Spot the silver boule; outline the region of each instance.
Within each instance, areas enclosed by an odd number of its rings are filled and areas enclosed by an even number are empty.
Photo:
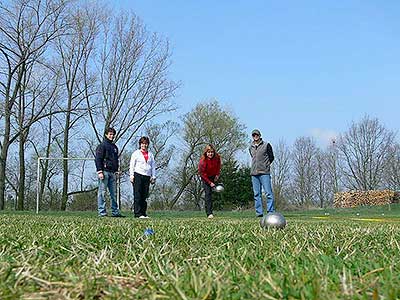
[[[219,193],[223,192],[224,190],[224,186],[221,184],[219,184],[215,186],[215,191]]]
[[[260,219],[260,226],[263,228],[277,228],[281,229],[285,227],[287,223],[286,224],[286,220],[282,214],[277,212],[272,212],[274,213],[269,213]]]

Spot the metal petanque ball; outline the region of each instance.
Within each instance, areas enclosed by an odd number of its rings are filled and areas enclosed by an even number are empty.
[[[281,229],[285,227],[286,225],[286,221],[283,215],[277,212],[272,212],[274,213],[269,213],[260,219],[260,226],[263,228],[276,228]]]
[[[223,192],[224,190],[224,186],[221,184],[219,184],[215,186],[215,191],[219,193]]]

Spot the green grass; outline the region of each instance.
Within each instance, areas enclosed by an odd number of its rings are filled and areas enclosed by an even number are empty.
[[[151,220],[99,218],[93,213],[25,213],[3,212],[0,216],[0,299],[218,299],[400,299],[400,208],[394,205],[389,212],[386,208],[367,208],[347,210],[321,210],[285,213],[289,225],[283,230],[265,230],[260,228],[258,219],[254,217],[254,212],[217,212],[215,220],[207,220],[203,212],[153,212]],[[156,234],[146,237],[143,233],[146,228],[152,228]]]

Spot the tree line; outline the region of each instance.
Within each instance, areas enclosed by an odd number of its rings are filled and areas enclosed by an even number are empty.
[[[389,189],[400,191],[400,145],[396,139],[396,132],[386,128],[375,118],[366,116],[358,121],[354,121],[348,129],[333,139],[327,147],[321,148],[312,137],[298,137],[291,146],[283,140],[273,143],[275,158],[271,168],[273,188],[277,209],[292,209],[323,208],[332,206],[334,193],[351,190],[360,191]],[[202,146],[209,141],[215,144],[217,150],[222,156],[221,180],[225,187],[225,192],[214,196],[216,209],[247,209],[254,205],[249,165],[237,158],[237,153],[249,157],[248,148],[250,144],[249,134],[244,125],[227,110],[221,107],[217,101],[199,103],[183,120],[183,130],[186,134],[181,138],[185,146],[178,151],[184,154],[175,168],[170,168],[166,173],[168,178],[163,185],[155,187],[156,192],[151,195],[152,204],[159,208],[172,208],[175,203],[181,208],[201,209],[203,202],[203,193],[200,179],[197,175],[197,165]],[[180,199],[174,198],[178,186],[183,190]],[[229,116],[232,123],[226,122],[225,116]],[[193,151],[197,141],[199,148]],[[199,124],[203,124],[205,131]]]
[[[393,190],[400,190],[400,146],[396,139],[396,132],[386,128],[380,123],[378,119],[365,116],[360,121],[352,123],[350,127],[331,141],[328,147],[321,149],[311,137],[298,137],[291,148],[282,141],[278,143],[276,151],[277,155],[273,168],[273,182],[278,205],[284,206],[317,207],[328,207],[332,205],[334,193],[345,191],[360,191],[388,189]]]
[[[111,125],[117,130],[116,140],[122,153],[143,128],[158,116],[175,109],[173,98],[180,84],[170,79],[168,75],[171,55],[168,40],[148,31],[142,21],[132,13],[114,13],[107,7],[94,2],[59,0],[17,0],[0,2],[0,119],[1,123],[0,182],[0,209],[4,209],[7,197],[15,197],[15,208],[21,210],[25,208],[27,195],[32,196],[33,184],[32,171],[37,157],[92,157],[94,146],[102,140],[104,129]],[[66,210],[69,194],[68,188],[71,172],[68,161],[64,159],[62,170],[55,170],[51,161],[43,160],[41,167],[41,179],[38,189],[41,198],[45,198],[45,194],[60,192],[49,184],[49,178],[62,171],[62,199],[57,205],[59,209]]]
[[[126,181],[130,153],[136,148],[138,136],[144,134],[150,137],[150,147],[156,158],[159,178],[151,194],[151,206],[162,209],[189,208],[201,209],[203,203],[203,193],[197,171],[198,160],[205,144],[213,143],[223,159],[221,179],[226,187],[225,193],[216,195],[216,207],[223,209],[240,209],[253,205],[249,167],[237,159],[240,153],[246,155],[250,140],[246,126],[228,109],[221,106],[217,100],[202,102],[178,120],[162,122],[171,112],[177,114],[174,97],[181,84],[169,78],[171,55],[168,40],[146,29],[145,25],[135,14],[127,12],[116,13],[100,3],[57,0],[15,0],[0,3],[0,210],[7,208],[21,210],[34,208],[37,192],[44,208],[64,210],[74,205],[78,208],[89,207],[91,202],[95,205],[96,182],[84,183],[85,171],[91,162],[82,162],[78,165],[64,159],[61,164],[50,160],[41,160],[39,183],[36,187],[37,157],[92,157],[96,145],[102,140],[104,129],[111,125],[117,130],[116,142],[121,152],[121,182]],[[332,141],[327,149],[321,149],[311,137],[299,137],[292,146],[281,140],[274,144],[275,160],[272,166],[272,179],[278,208],[330,206],[335,192],[347,190],[400,189],[400,147],[396,139],[396,133],[380,124],[379,120],[366,116]]]

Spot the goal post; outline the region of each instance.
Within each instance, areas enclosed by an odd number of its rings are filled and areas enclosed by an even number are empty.
[[[39,212],[40,206],[40,192],[41,166],[41,162],[47,160],[56,160],[63,161],[67,160],[76,161],[92,161],[96,160],[94,158],[82,157],[75,157],[71,158],[71,157],[66,158],[56,157],[38,157],[37,162],[37,172],[36,193],[36,214],[40,213]],[[118,175],[117,177],[116,187],[116,191],[117,203],[119,209],[120,207],[120,179]]]

